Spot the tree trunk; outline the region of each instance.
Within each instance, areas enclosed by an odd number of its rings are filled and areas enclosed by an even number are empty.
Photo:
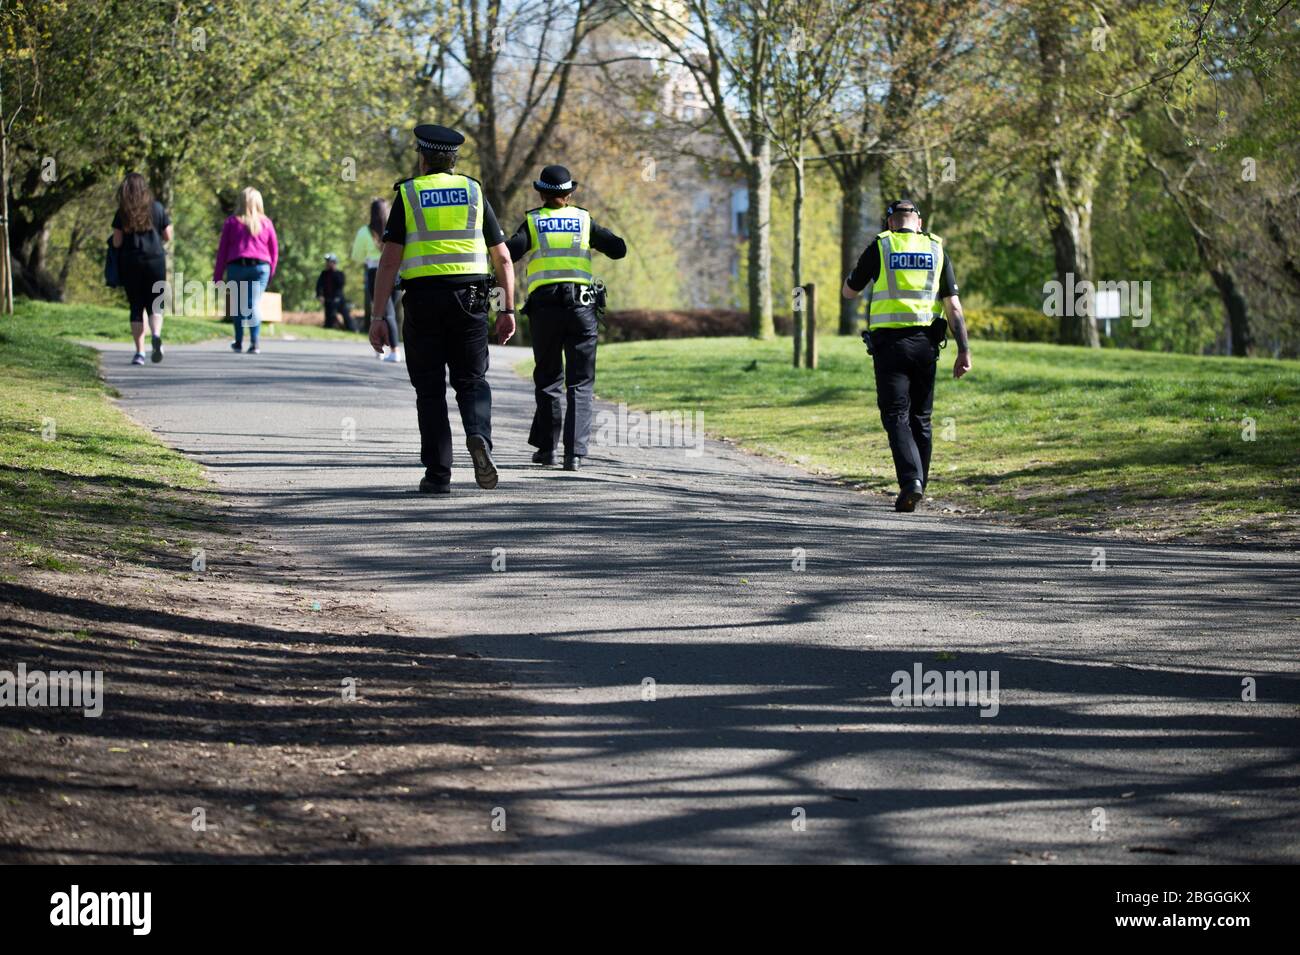
[[[1242,293],[1230,265],[1219,268],[1210,268],[1209,272],[1220,295],[1225,308],[1227,329],[1229,334],[1230,353],[1237,357],[1246,357],[1254,353],[1254,342],[1250,327],[1247,301]]]
[[[876,157],[871,157],[860,167],[865,171],[860,175],[851,175],[841,183],[841,230],[840,243],[842,280],[852,272],[861,253],[879,231],[879,164]],[[859,331],[858,321],[861,298],[846,299],[841,295],[839,299],[839,335],[856,335]]]
[[[793,166],[795,181],[795,192],[793,208],[792,237],[792,279],[789,300],[792,308],[793,328],[793,367],[800,367],[802,361],[801,352],[804,334],[804,325],[807,317],[802,279],[803,216],[805,199],[805,180],[802,156],[796,156]]]
[[[1054,157],[1040,175],[1040,199],[1047,219],[1053,247],[1056,279],[1064,292],[1093,277],[1093,264],[1091,234],[1091,195],[1077,201],[1071,196],[1060,157]],[[1074,315],[1073,298],[1062,295],[1062,312],[1058,321],[1058,341],[1062,344],[1072,344],[1101,347],[1097,327],[1093,315]]]
[[[10,248],[9,205],[8,127],[5,121],[2,96],[2,86],[0,86],[0,313],[12,314],[14,310],[13,295],[12,264]]]
[[[47,301],[63,301],[63,290],[56,278],[48,273],[44,267],[50,229],[49,221],[35,226],[18,221],[11,223],[11,264],[15,294]]]
[[[174,186],[176,170],[176,159],[170,155],[152,157],[149,161],[149,177],[150,185],[156,199],[170,212],[174,197]],[[165,266],[165,280],[169,289],[176,295],[174,248],[174,242],[168,242],[164,244]]]
[[[1066,289],[1092,279],[1091,238],[1078,221],[1078,210],[1056,209],[1061,219],[1051,227],[1057,281]],[[1065,300],[1063,314],[1059,317],[1058,339],[1061,344],[1072,344],[1100,347],[1098,330],[1094,316],[1065,314],[1074,311],[1072,300]]]
[[[752,337],[766,339],[774,338],[774,329],[771,284],[771,205],[772,171],[771,145],[762,131],[756,129],[751,139],[753,160],[747,167],[749,202],[748,277],[749,307]]]
[[[1190,226],[1199,258],[1214,283],[1225,309],[1225,327],[1228,335],[1229,353],[1237,357],[1246,357],[1253,354],[1255,345],[1250,326],[1248,305],[1229,259],[1218,253],[1215,242],[1192,220],[1190,208],[1181,202],[1175,202]]]
[[[841,263],[841,282],[850,275],[865,244],[866,238],[860,229],[860,213],[863,197],[863,187],[861,181],[853,180],[841,190],[841,230],[840,241]],[[859,299],[847,299],[840,295],[838,331],[840,335],[853,335],[857,329]]]
[[[1090,162],[1099,163],[1104,137],[1095,141],[1092,147],[1068,140],[1066,124],[1070,116],[1070,106],[1066,99],[1067,73],[1066,39],[1068,28],[1063,11],[1044,3],[1034,19],[1040,70],[1039,119],[1050,142],[1039,161],[1038,180],[1040,204],[1045,216],[1053,244],[1056,278],[1063,291],[1092,278],[1091,207],[1093,177],[1086,165]],[[1095,320],[1091,315],[1073,315],[1073,302],[1064,300],[1058,326],[1058,341],[1062,344],[1077,344],[1101,347]]]
[[[1201,264],[1212,278],[1225,309],[1225,326],[1228,337],[1229,353],[1238,357],[1245,357],[1253,353],[1255,345],[1251,331],[1248,304],[1242,293],[1229,257],[1219,253],[1219,243],[1208,229],[1198,222],[1194,210],[1198,204],[1195,197],[1185,189],[1186,176],[1176,186],[1174,177],[1153,157],[1148,154],[1147,163],[1160,177],[1165,191],[1188,226]],[[1270,220],[1266,222],[1274,242],[1285,243],[1285,237],[1281,231],[1274,229],[1275,224]],[[1188,174],[1196,166],[1195,162],[1188,169]]]
[[[170,210],[174,196],[175,160],[170,156],[154,156],[149,159],[148,164],[149,184],[156,200],[162,203],[164,207]]]
[[[8,236],[13,283],[15,294],[48,301],[63,301],[63,288],[55,277],[46,272],[45,264],[51,221],[66,205],[96,186],[101,178],[99,167],[87,166],[63,176],[44,190],[40,190],[40,166],[32,165],[25,172],[16,188],[14,181],[17,177],[10,169],[8,204]]]
[[[70,273],[72,264],[76,256],[79,252],[85,240],[91,232],[90,227],[77,223],[72,227],[66,253],[57,278],[58,283],[60,287],[66,288]]]

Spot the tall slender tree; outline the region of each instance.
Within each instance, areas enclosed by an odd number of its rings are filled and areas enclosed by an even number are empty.
[[[771,28],[778,0],[682,0],[674,5],[652,0],[618,0],[630,16],[660,46],[673,65],[687,71],[746,179],[748,195],[748,301],[751,335],[767,339],[774,335],[771,277],[771,219],[773,152],[766,112],[770,102]]]
[[[795,298],[794,347],[797,364],[805,312],[802,306],[804,227],[808,150],[818,135],[829,130],[834,119],[833,106],[862,38],[862,12],[866,0],[779,0],[768,26],[774,32],[770,44],[771,105],[762,113],[768,132],[794,175],[791,289]]]

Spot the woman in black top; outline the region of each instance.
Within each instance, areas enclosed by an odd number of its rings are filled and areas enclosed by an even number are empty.
[[[172,239],[172,226],[163,205],[155,200],[144,177],[137,173],[129,173],[117,190],[118,209],[113,220],[113,246],[119,250],[118,275],[128,298],[130,323],[135,344],[135,353],[131,364],[144,365],[144,321],[148,318],[152,334],[152,362],[162,361],[162,306],[166,295],[158,285],[167,279],[163,242]]]

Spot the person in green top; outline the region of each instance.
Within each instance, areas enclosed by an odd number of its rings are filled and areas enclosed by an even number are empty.
[[[364,267],[365,309],[365,331],[369,330],[370,322],[374,314],[373,297],[381,250],[379,243],[389,215],[390,207],[388,201],[378,196],[371,201],[369,223],[359,228],[354,239],[350,257],[353,262]],[[396,286],[382,312],[383,319],[388,326],[390,349],[382,358],[389,361],[400,360],[396,345],[400,342],[396,311],[398,295]]]

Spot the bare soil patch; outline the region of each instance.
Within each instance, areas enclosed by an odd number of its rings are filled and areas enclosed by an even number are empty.
[[[114,561],[75,574],[37,569],[11,559],[0,561],[0,670],[103,670],[103,714],[96,719],[70,708],[0,706],[0,862],[396,862],[441,859],[457,842],[508,842],[513,836],[491,831],[494,789],[509,756],[487,742],[484,720],[494,679],[490,662],[457,654],[454,640],[392,616],[377,595],[326,589],[295,574],[275,548],[220,530],[202,535],[210,553],[244,553],[243,565],[194,573]],[[354,681],[355,700],[344,699],[346,680]]]

